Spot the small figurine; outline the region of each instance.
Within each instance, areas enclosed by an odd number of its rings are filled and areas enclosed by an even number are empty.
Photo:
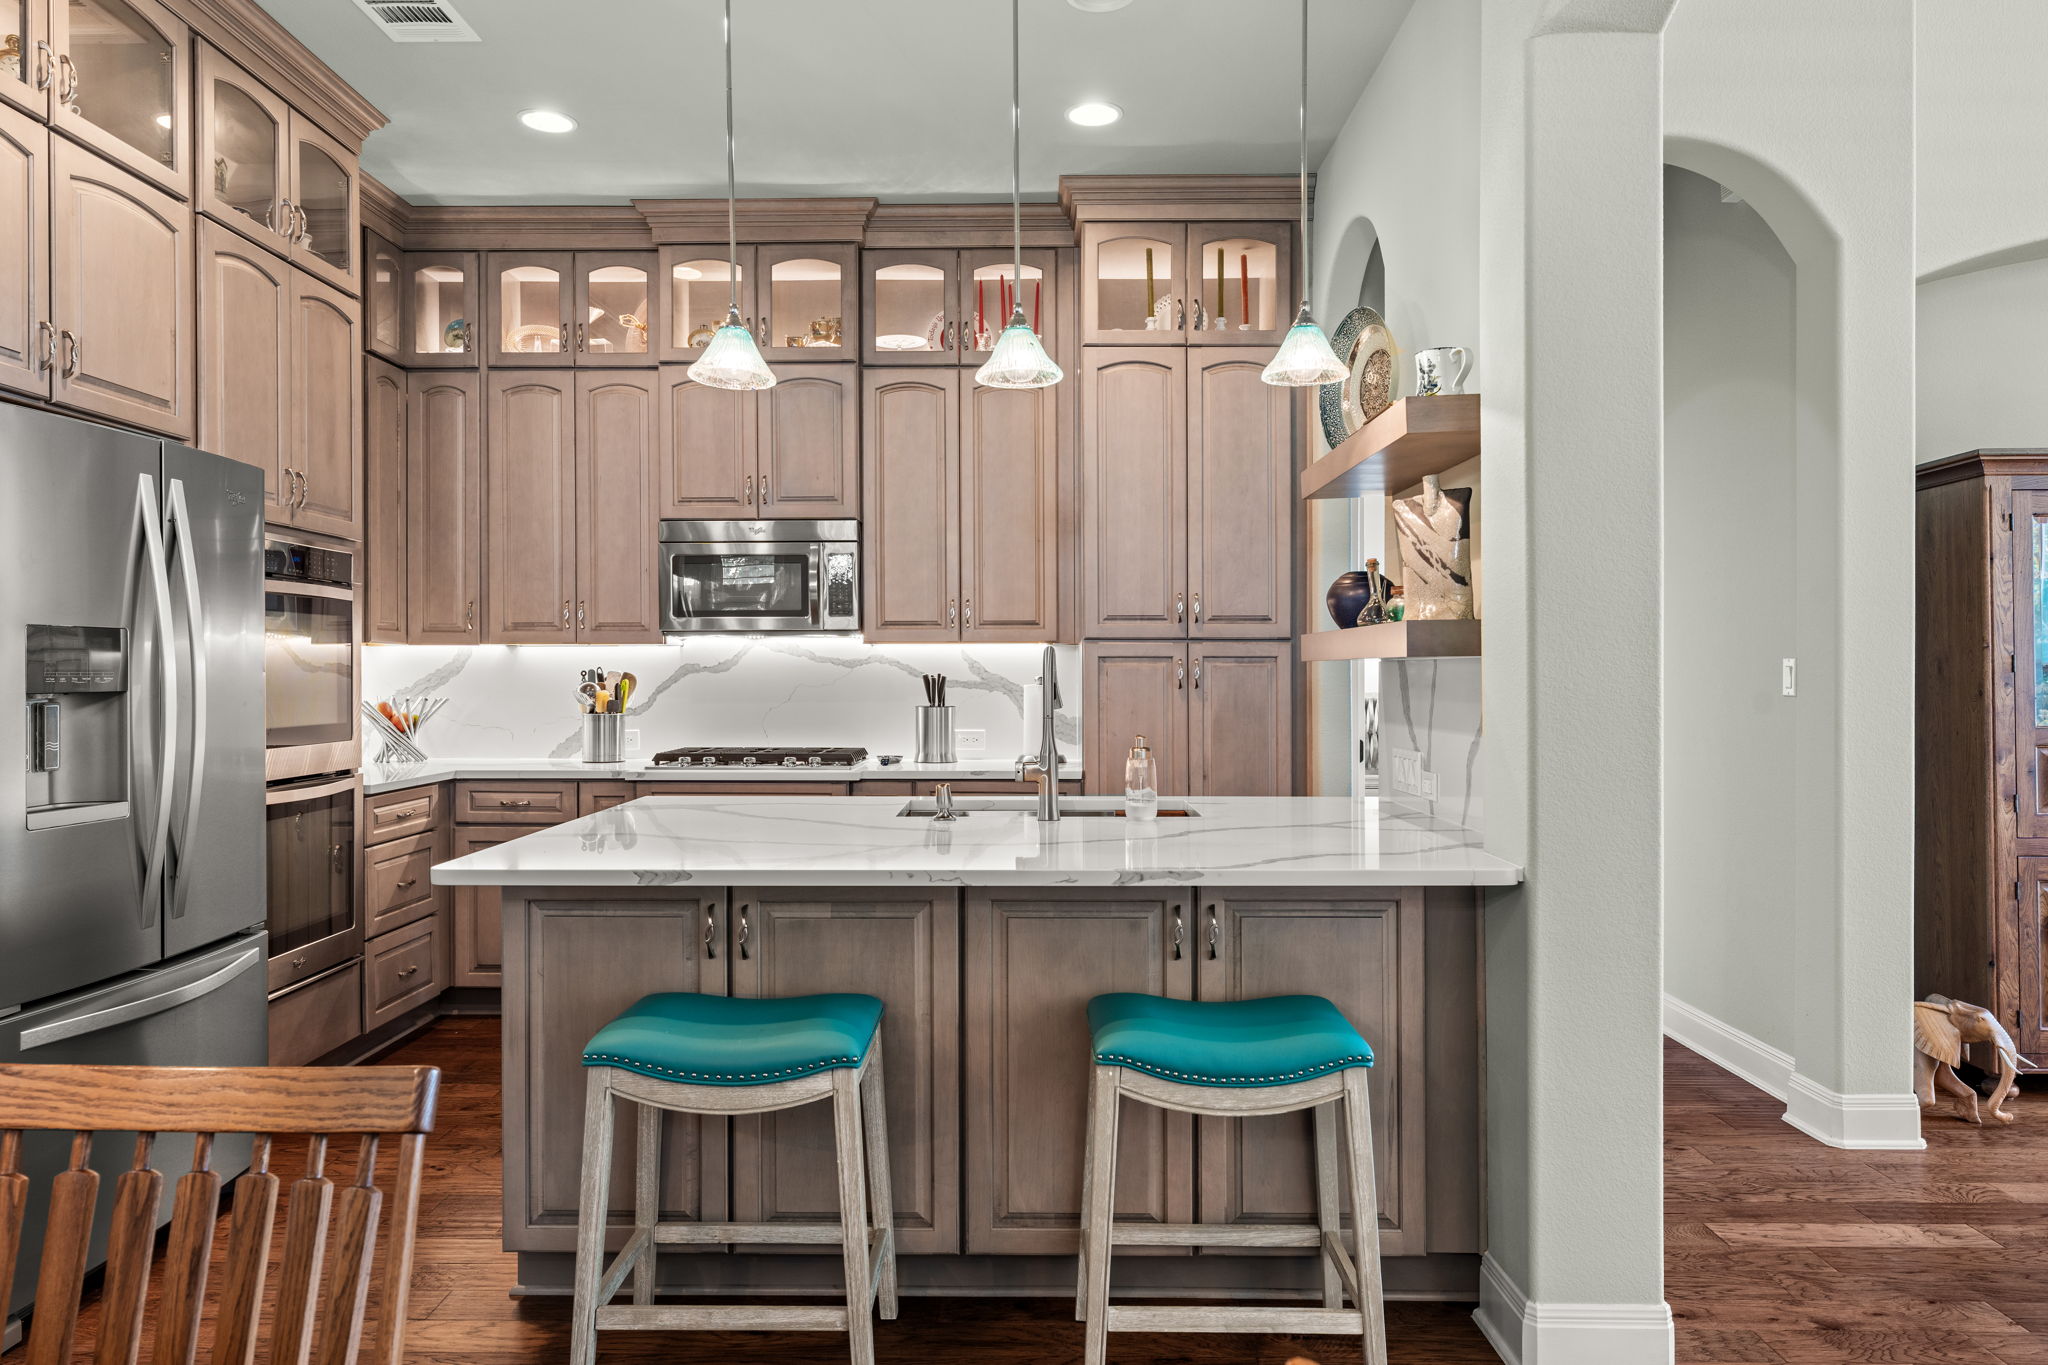
[[[2009,1034],[1988,1009],[1931,994],[1926,1001],[1914,1003],[1915,1091],[1924,1117],[1935,1113],[1937,1088],[1952,1097],[1955,1116],[1969,1123],[1982,1124],[1979,1094],[1957,1076],[1954,1068],[1961,1063],[1964,1043],[1991,1042],[1998,1055],[1998,1083],[1987,1103],[1992,1117],[2000,1124],[2012,1124],[2015,1116],[2002,1106],[2016,1091],[2018,1065],[2028,1060],[2020,1056]]]

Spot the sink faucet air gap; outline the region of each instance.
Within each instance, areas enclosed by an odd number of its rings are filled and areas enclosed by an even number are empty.
[[[1057,749],[1055,726],[1056,714],[1062,702],[1059,690],[1054,649],[1048,644],[1043,651],[1040,684],[1042,703],[1041,728],[1038,753],[1018,758],[1017,770],[1019,780],[1030,779],[1038,784],[1038,821],[1055,822],[1061,818],[1057,771],[1060,761]]]

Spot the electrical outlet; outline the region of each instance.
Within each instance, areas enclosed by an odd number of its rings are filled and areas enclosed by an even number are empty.
[[[1421,796],[1426,800],[1433,802],[1437,800],[1439,795],[1439,782],[1438,775],[1432,770],[1424,769],[1420,775]]]
[[[1418,751],[1393,748],[1386,751],[1383,775],[1388,787],[1395,792],[1419,797],[1423,796],[1423,755]]]
[[[1797,696],[1797,658],[1782,658],[1781,663],[1781,695],[1791,697]]]
[[[636,729],[629,729],[624,732],[623,752],[636,752],[640,746],[640,731]]]
[[[971,754],[978,755],[987,753],[986,729],[978,729],[960,728],[955,730],[955,743],[956,753],[963,755]]]

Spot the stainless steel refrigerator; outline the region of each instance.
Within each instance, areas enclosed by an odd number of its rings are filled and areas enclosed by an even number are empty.
[[[258,1066],[266,1062],[262,546],[263,471],[175,444],[34,410],[0,404],[0,679],[21,686],[9,754],[0,755],[0,1062]],[[63,1141],[23,1144],[35,1196],[64,1161]],[[95,1143],[95,1164],[112,1173],[126,1163],[129,1146],[111,1135]],[[25,1247],[11,1302],[18,1313],[32,1291],[37,1255]],[[182,1155],[159,1145],[160,1169],[177,1170]],[[32,1202],[27,1226],[40,1231],[42,1208]]]

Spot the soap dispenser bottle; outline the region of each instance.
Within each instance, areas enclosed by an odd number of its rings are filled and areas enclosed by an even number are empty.
[[[1147,820],[1155,818],[1158,812],[1157,769],[1155,761],[1144,736],[1139,734],[1127,758],[1125,781],[1125,812],[1128,819]]]

